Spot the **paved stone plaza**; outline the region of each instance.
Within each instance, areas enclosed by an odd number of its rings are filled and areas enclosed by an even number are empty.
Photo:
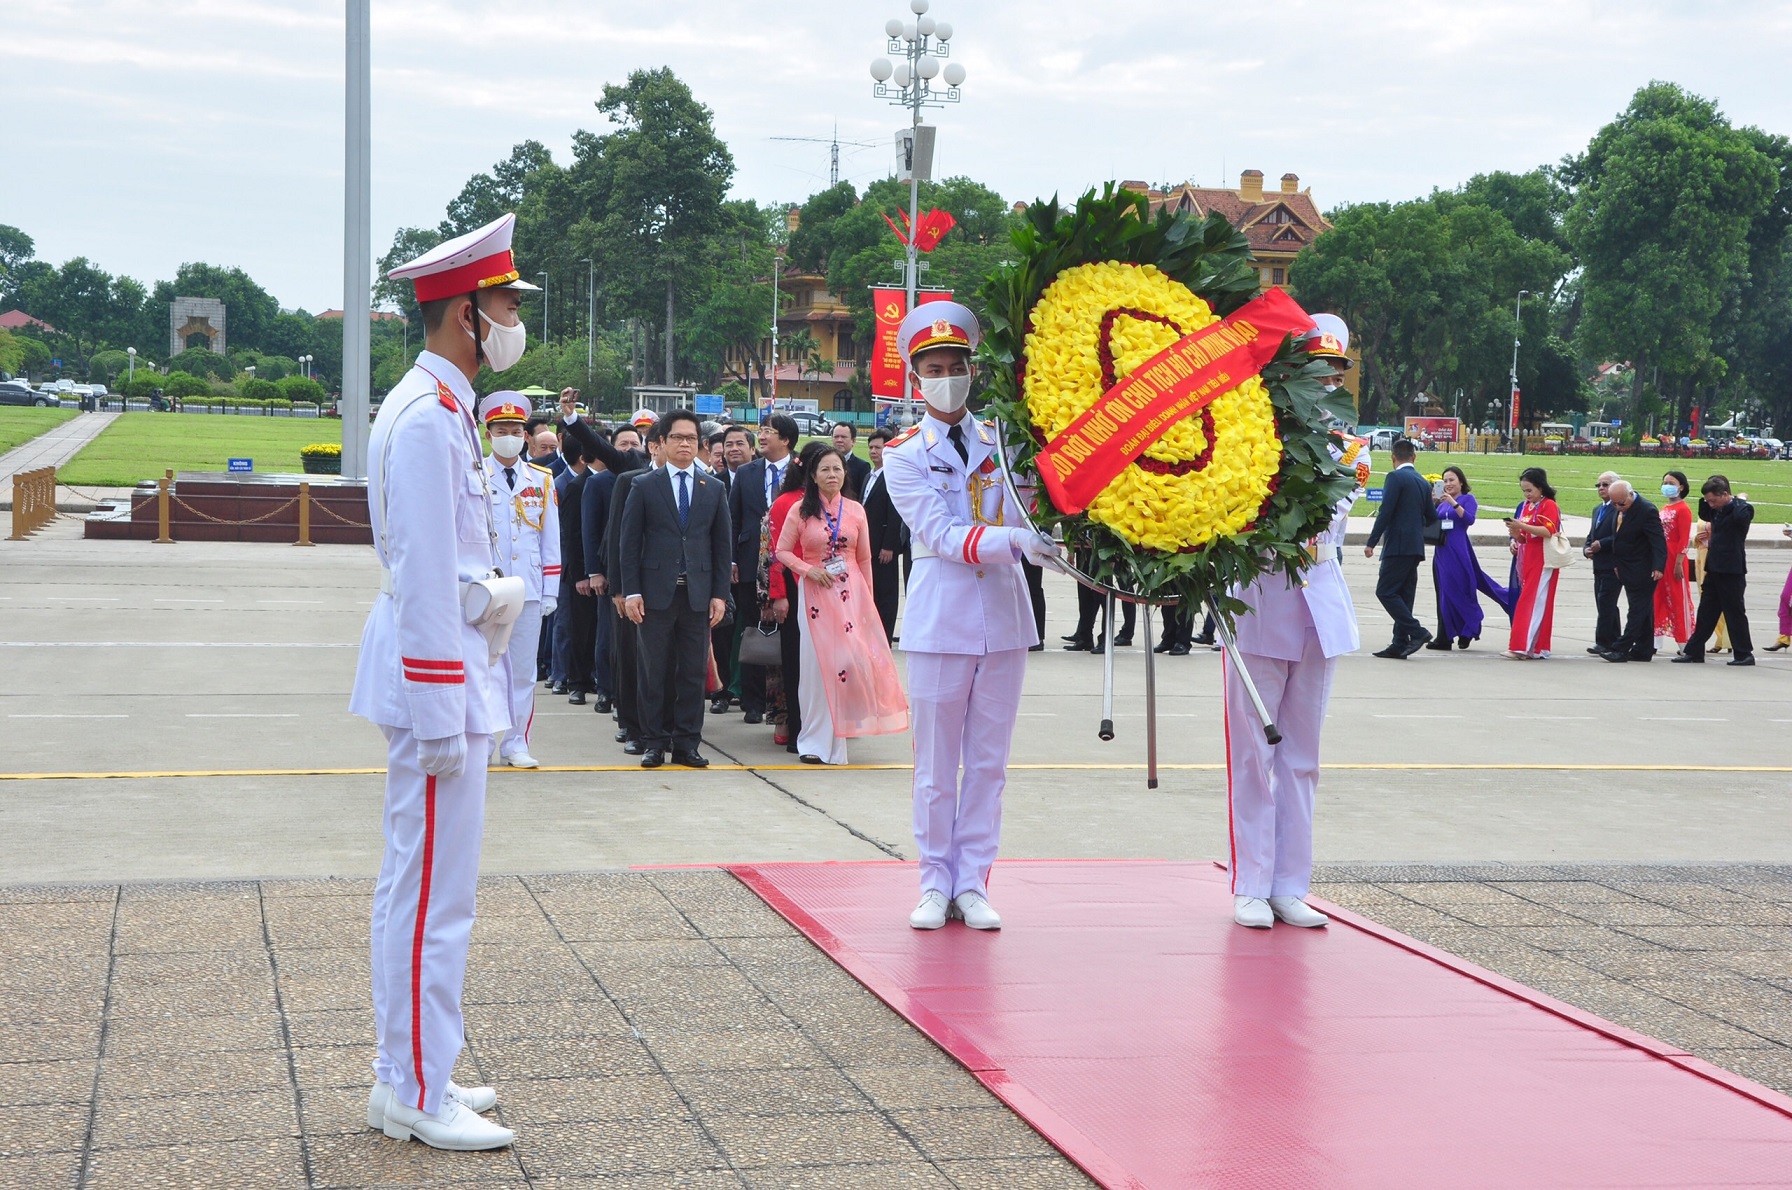
[[[1062,1186],[1087,1184],[1048,1144],[723,871],[631,866],[909,857],[906,737],[855,742],[852,772],[803,767],[735,715],[710,717],[711,771],[638,770],[610,743],[607,720],[543,695],[535,735],[547,772],[493,774],[461,1081],[493,1081],[519,1144],[505,1154],[449,1155],[384,1140],[362,1126],[371,1038],[365,934],[372,875],[379,863],[380,735],[343,710],[376,570],[365,548],[84,542],[66,518],[30,542],[0,544],[0,732],[0,1105],[0,1185],[385,1185],[471,1181],[548,1186],[602,1177],[630,1186]],[[1792,1091],[1792,823],[1787,811],[1788,659],[1762,653],[1758,667],[1608,666],[1584,655],[1592,618],[1587,573],[1565,574],[1554,661],[1522,666],[1497,659],[1498,642],[1395,664],[1357,653],[1339,666],[1318,827],[1322,897],[1782,1091]],[[1143,640],[1117,657],[1119,740],[1099,744],[1100,662],[1054,648],[1075,607],[1068,584],[1049,586],[1053,648],[1033,659],[1007,800],[1004,853],[1016,857],[1224,858],[1226,831],[1217,656],[1159,660],[1162,787],[1144,788]],[[1766,623],[1788,554],[1752,553],[1751,609]],[[1383,638],[1370,562],[1346,559],[1369,647]]]

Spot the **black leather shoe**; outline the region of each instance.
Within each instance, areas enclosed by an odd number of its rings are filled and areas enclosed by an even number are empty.
[[[1731,666],[1755,666],[1755,661],[1752,655],[1733,658],[1725,664]]]
[[[1191,648],[1185,645],[1177,644],[1169,648],[1165,651],[1168,656],[1188,656],[1191,652]]]
[[[1168,641],[1161,641],[1152,648],[1152,652],[1158,654],[1167,653],[1172,646]]]
[[[622,751],[627,755],[634,756],[644,755],[646,751],[643,744],[638,741],[631,740],[624,744]]]
[[[1400,656],[1403,658],[1409,658],[1426,646],[1428,642],[1423,640],[1413,640],[1406,643],[1400,650]]]
[[[793,738],[793,740],[785,745],[785,750],[789,753],[794,754],[798,753],[798,748]]]
[[[1389,646],[1372,654],[1375,657],[1391,659],[1406,659],[1409,655],[1402,646],[1390,645]]]
[[[764,722],[764,717],[762,712],[758,711],[747,711],[744,716],[744,722],[749,725],[757,725]]]
[[[1092,646],[1087,640],[1073,640],[1062,647],[1066,651],[1092,651]]]
[[[1692,654],[1683,652],[1669,659],[1673,663],[1704,663],[1705,659],[1702,654]]]
[[[1042,652],[1045,647],[1043,643],[1037,643],[1028,647],[1028,652]]]
[[[573,691],[568,694],[567,702],[572,705],[585,705],[587,701],[584,691]]]
[[[1204,634],[1195,636],[1191,640],[1191,644],[1205,646],[1212,646],[1215,642],[1215,638],[1211,635]]]
[[[548,685],[548,690],[552,693],[558,695],[563,695],[568,693],[566,683],[562,682],[555,682]]]
[[[1605,651],[1601,655],[1605,661],[1616,663],[1626,663],[1633,659],[1627,654],[1614,651]]]
[[[594,710],[596,714],[610,714],[613,710],[613,702],[609,697],[599,695],[595,701]]]
[[[1426,643],[1422,647],[1425,649],[1433,651],[1449,651],[1453,648],[1451,642],[1447,639],[1439,640],[1435,639]]]
[[[729,708],[729,702],[725,695],[711,699],[708,711],[712,714],[724,714],[728,712]]]
[[[1133,645],[1133,638],[1131,634],[1122,634],[1115,637],[1114,644],[1118,647],[1129,647]]]
[[[627,742],[629,738],[627,730],[619,728],[614,735],[615,742],[622,743]]]
[[[642,754],[640,766],[645,769],[661,767],[665,762],[665,755],[658,749],[647,749]]]
[[[1073,633],[1073,634],[1062,636],[1060,639],[1066,642],[1075,642],[1079,639],[1077,635]]]
[[[695,750],[674,750],[671,755],[671,762],[676,765],[694,768],[706,768],[710,763],[708,759]]]
[[[1470,646],[1472,638],[1462,637],[1457,640],[1457,647],[1461,650],[1467,650]]]
[[[823,763],[819,756],[808,754],[803,754],[798,757],[802,764],[819,765]]]

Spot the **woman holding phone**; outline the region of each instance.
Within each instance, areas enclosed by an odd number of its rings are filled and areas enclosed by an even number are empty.
[[[1560,529],[1561,514],[1544,469],[1532,467],[1520,473],[1520,486],[1524,499],[1519,508],[1504,521],[1516,556],[1519,590],[1513,609],[1509,646],[1502,656],[1518,660],[1546,659],[1550,654],[1553,608],[1559,571],[1545,566],[1544,543]]]
[[[1468,530],[1476,520],[1478,505],[1463,470],[1455,465],[1444,467],[1441,481],[1433,487],[1441,535],[1433,556],[1433,572],[1438,612],[1438,626],[1434,639],[1423,646],[1429,650],[1449,651],[1453,644],[1464,650],[1482,634],[1483,618],[1478,595],[1485,593],[1510,615],[1513,593],[1492,580],[1482,568],[1468,538]]]

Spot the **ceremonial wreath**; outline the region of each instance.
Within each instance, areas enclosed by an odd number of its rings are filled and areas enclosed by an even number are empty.
[[[1244,610],[1225,591],[1273,569],[1296,575],[1307,560],[1301,545],[1327,528],[1336,504],[1357,482],[1336,464],[1327,425],[1335,412],[1320,381],[1330,372],[1301,346],[1312,320],[1280,289],[1261,295],[1246,238],[1222,216],[1150,211],[1146,196],[1110,186],[1064,210],[1055,199],[1032,206],[1012,239],[1018,258],[995,273],[981,290],[990,326],[978,356],[991,373],[984,406],[1006,426],[1008,454],[1020,478],[1038,483],[1037,526],[1061,525],[1086,575],[1110,587],[1157,600],[1213,601],[1227,614]]]

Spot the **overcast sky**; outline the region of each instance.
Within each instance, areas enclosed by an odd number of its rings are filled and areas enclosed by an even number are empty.
[[[1732,121],[1792,135],[1792,2],[1732,0],[1371,0],[1126,6],[1059,0],[935,0],[931,14],[954,25],[953,57],[969,71],[962,104],[938,112],[940,170],[974,176],[1012,200],[1075,193],[1113,177],[1235,185],[1240,169],[1298,173],[1321,205],[1415,197],[1487,170],[1525,170],[1576,151],[1650,79],[1667,79],[1718,101]],[[289,308],[341,306],[343,2],[334,0],[6,0],[4,72],[11,104],[1,137],[0,222],[24,228],[51,263],[84,254],[101,267],[153,283],[192,259],[243,267]],[[566,161],[573,130],[609,127],[592,105],[604,85],[636,68],[670,66],[709,107],[736,160],[734,194],[767,202],[799,200],[827,184],[827,144],[772,141],[783,135],[873,142],[871,149],[842,145],[842,175],[860,184],[888,173],[901,112],[872,97],[868,61],[884,54],[882,22],[907,12],[906,0],[790,0],[757,6],[719,0],[532,0],[510,4],[439,0],[374,0],[373,237],[377,257],[400,225],[433,226],[466,179],[533,137]]]

